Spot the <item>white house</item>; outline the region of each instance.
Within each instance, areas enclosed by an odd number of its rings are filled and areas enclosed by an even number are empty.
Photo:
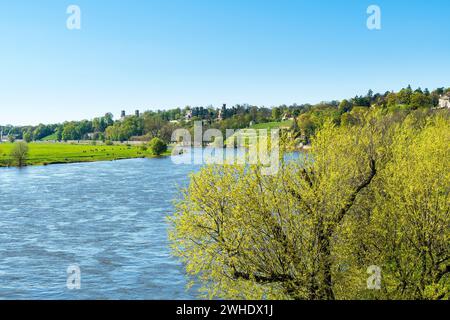
[[[6,132],[2,130],[4,129],[0,130],[0,143],[4,142],[8,142],[9,140],[9,135],[11,135],[15,137],[16,139],[17,135],[15,134],[11,134],[11,129],[7,132]]]
[[[192,110],[187,110],[187,112],[185,116],[185,120],[187,121],[191,120],[192,116],[193,118],[193,114]]]
[[[285,113],[282,118],[282,121],[290,120],[294,120],[294,117],[289,113]]]
[[[450,93],[447,93],[440,97],[439,102],[439,108],[450,108]]]

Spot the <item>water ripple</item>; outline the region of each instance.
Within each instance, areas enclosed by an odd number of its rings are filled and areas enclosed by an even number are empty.
[[[185,290],[186,278],[182,266],[170,255],[165,217],[173,212],[172,200],[178,193],[178,186],[187,184],[187,174],[196,168],[192,166],[173,164],[169,158],[159,159],[137,159],[120,161],[29,167],[24,169],[2,168],[0,174],[0,299],[195,299],[194,293]],[[66,286],[68,265],[78,264],[81,269],[81,290],[68,290]]]

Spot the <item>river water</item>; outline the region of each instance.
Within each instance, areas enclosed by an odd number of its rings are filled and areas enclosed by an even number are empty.
[[[173,201],[179,194],[179,187],[188,184],[188,174],[199,166],[175,164],[168,157],[156,159],[135,159],[119,161],[41,166],[22,168],[0,168],[0,299],[192,299],[196,297],[195,292],[186,290],[186,277],[183,267],[170,253],[168,242],[166,217],[173,213]],[[78,266],[80,270],[80,289],[71,290],[67,286],[68,266]]]
[[[0,299],[196,299],[196,290],[186,290],[187,278],[181,263],[171,256],[167,233],[168,226],[167,219],[174,212],[173,201],[180,196],[180,189],[188,184],[190,173],[198,170],[201,165],[196,160],[203,155],[206,162],[211,158],[211,149],[193,149],[193,154],[187,153],[180,156],[159,158],[27,167],[23,168],[0,168]],[[79,268],[80,278],[67,275],[69,266],[72,270]],[[232,154],[241,156],[245,154],[242,150],[233,150]],[[298,158],[298,154],[286,155],[287,160]],[[80,283],[80,289],[71,289],[73,285]]]

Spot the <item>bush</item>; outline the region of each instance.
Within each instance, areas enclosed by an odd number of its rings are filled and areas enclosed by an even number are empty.
[[[110,140],[106,140],[105,143],[105,145],[109,146],[113,145],[113,142]]]
[[[167,151],[167,144],[162,140],[156,137],[149,142],[149,147],[152,154],[158,156]]]
[[[28,155],[28,147],[27,143],[21,141],[16,143],[15,144],[11,152],[11,156],[16,165],[20,167],[24,166],[26,164],[26,160]]]

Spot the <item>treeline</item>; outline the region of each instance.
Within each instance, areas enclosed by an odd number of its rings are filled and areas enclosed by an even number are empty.
[[[293,129],[299,132],[304,143],[309,143],[312,136],[322,126],[326,119],[331,119],[336,124],[345,123],[353,123],[359,113],[372,106],[377,106],[385,110],[393,112],[399,110],[415,110],[421,108],[432,108],[438,105],[440,96],[450,91],[450,89],[440,88],[431,92],[427,89],[413,89],[409,86],[397,92],[374,93],[371,89],[366,95],[338,101],[322,102],[314,105],[308,104],[296,105],[283,105],[271,108],[246,105],[237,105],[227,108],[224,104],[221,108],[207,107],[189,107],[155,111],[147,111],[139,115],[135,114],[115,120],[111,112],[91,120],[65,122],[61,124],[15,127],[11,126],[0,126],[3,135],[9,135],[11,140],[22,139],[27,141],[52,140],[62,141],[75,140],[106,140],[119,141],[136,140],[149,141],[156,136],[167,143],[171,142],[171,133],[178,128],[192,128],[193,121],[202,121],[206,128],[216,128],[225,132],[225,129],[241,129],[257,123],[276,122],[288,119],[293,120]]]
[[[345,99],[339,102],[335,101],[322,103],[312,106],[304,106],[300,111],[294,110],[293,115],[296,120],[294,125],[301,132],[302,142],[309,143],[317,130],[320,129],[327,120],[331,119],[334,124],[338,125],[342,124],[344,125],[355,124],[363,113],[370,107],[376,107],[387,112],[394,113],[400,111],[408,111],[420,109],[431,109],[437,107],[439,103],[439,98],[444,94],[450,92],[450,88],[439,88],[431,92],[427,89],[422,90],[421,88],[414,90],[410,86],[402,89],[398,92],[385,92],[384,94],[376,93],[375,95],[371,89],[365,96],[356,96],[351,99]],[[283,114],[282,110],[276,114]]]

